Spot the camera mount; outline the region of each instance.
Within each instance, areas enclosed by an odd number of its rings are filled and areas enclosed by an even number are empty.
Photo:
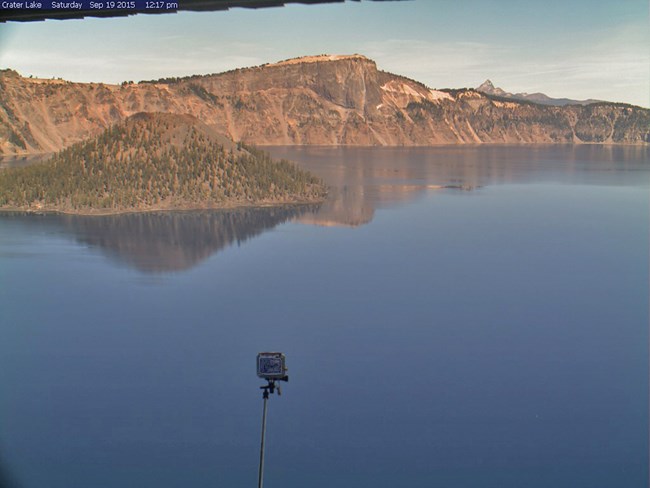
[[[281,396],[281,388],[279,384],[276,385],[276,381],[283,381],[288,382],[288,376],[285,375],[284,377],[275,379],[267,379],[267,385],[258,387],[263,390],[263,399],[265,400],[269,398],[269,394],[273,394],[277,390],[278,396]]]

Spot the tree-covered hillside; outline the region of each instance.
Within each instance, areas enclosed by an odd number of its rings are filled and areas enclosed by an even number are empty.
[[[158,114],[137,114],[122,124],[111,127],[97,137],[62,150],[46,162],[28,167],[9,169],[0,172],[0,207],[88,213],[94,211],[113,212],[155,209],[211,208],[246,205],[316,201],[324,198],[325,190],[321,180],[285,161],[274,161],[264,152],[233,143],[193,117],[186,115]]]

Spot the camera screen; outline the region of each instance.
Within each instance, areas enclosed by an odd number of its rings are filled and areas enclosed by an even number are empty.
[[[284,376],[286,372],[285,369],[285,363],[283,353],[259,353],[257,360],[257,372],[258,376],[266,378],[279,378]]]
[[[259,371],[262,374],[282,374],[282,363],[281,359],[277,358],[271,358],[265,357],[267,358],[260,358]]]

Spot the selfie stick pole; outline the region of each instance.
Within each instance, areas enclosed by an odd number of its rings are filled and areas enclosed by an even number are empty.
[[[269,389],[274,390],[274,385],[270,380],[268,385],[259,388],[263,389],[263,405],[262,428],[261,441],[259,470],[258,477],[258,488],[263,488],[263,479],[264,457],[265,438],[266,428],[267,407],[267,403],[269,396]]]

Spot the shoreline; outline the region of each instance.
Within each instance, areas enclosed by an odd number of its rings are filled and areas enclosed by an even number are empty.
[[[132,209],[86,209],[79,211],[65,210],[50,208],[41,208],[25,207],[21,208],[11,207],[0,207],[0,215],[5,214],[51,215],[64,215],[94,217],[113,216],[131,214],[141,214],[171,212],[226,211],[240,209],[250,209],[254,208],[263,209],[277,208],[297,206],[320,205],[327,199],[325,197],[317,200],[306,200],[279,202],[239,202],[230,204],[215,206],[191,206],[183,207],[163,206],[154,208]]]

